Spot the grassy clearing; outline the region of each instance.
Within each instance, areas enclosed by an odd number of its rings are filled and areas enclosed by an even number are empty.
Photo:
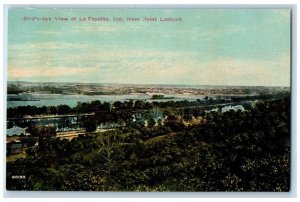
[[[21,154],[16,154],[8,155],[6,156],[6,160],[7,162],[11,162],[16,160],[20,158],[25,158],[26,156],[26,154],[24,153],[19,153]]]
[[[171,138],[170,137],[175,135],[175,133],[169,133],[169,134],[158,136],[148,139],[145,141],[143,142],[146,144],[154,144],[164,140],[167,138]]]

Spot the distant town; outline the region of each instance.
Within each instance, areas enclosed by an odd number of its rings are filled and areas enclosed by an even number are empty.
[[[46,83],[36,82],[9,81],[8,84],[7,94],[34,93],[61,94],[68,94],[97,95],[112,95],[137,94],[171,94],[204,95],[208,96],[217,95],[252,95],[264,93],[277,92],[284,90],[284,91],[288,91],[291,89],[288,87],[278,87],[256,86],[218,86],[196,85],[177,85],[147,84],[102,84],[90,83],[92,84],[84,83],[66,83],[44,82]]]

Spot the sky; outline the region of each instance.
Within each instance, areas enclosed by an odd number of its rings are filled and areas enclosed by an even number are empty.
[[[7,71],[8,81],[57,82],[110,83],[142,84],[174,84],[197,85],[275,86],[290,86],[290,9],[78,9],[10,8],[8,14],[8,48]],[[111,21],[90,21],[88,17],[98,18],[105,17]],[[160,21],[160,18],[181,18],[181,21]],[[143,21],[144,17],[155,17],[158,21]],[[55,17],[69,18],[67,21],[55,20]],[[40,20],[24,20],[24,17],[35,18],[40,18]],[[139,18],[139,21],[127,21],[127,18]],[[113,21],[113,17],[117,18],[121,17],[124,21]],[[41,18],[51,18],[51,21],[41,20]]]

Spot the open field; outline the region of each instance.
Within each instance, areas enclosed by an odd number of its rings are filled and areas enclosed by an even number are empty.
[[[26,156],[25,152],[21,152],[23,153],[15,154],[7,155],[6,158],[6,162],[11,162],[21,158],[25,158]]]

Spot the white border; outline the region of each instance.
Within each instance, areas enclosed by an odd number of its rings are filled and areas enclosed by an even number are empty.
[[[1,183],[0,190],[1,188],[5,197],[23,197],[27,198],[34,197],[56,197],[69,198],[67,197],[83,198],[98,197],[106,197],[111,198],[115,197],[120,198],[135,197],[133,198],[142,197],[171,198],[171,197],[182,198],[200,197],[203,198],[243,198],[242,201],[247,199],[243,197],[252,198],[276,198],[278,199],[288,197],[297,197],[297,183],[299,186],[299,175],[297,175],[297,168],[299,168],[299,160],[298,163],[295,156],[297,154],[297,145],[299,145],[299,138],[297,138],[297,114],[299,114],[299,110],[297,107],[298,94],[297,93],[298,86],[296,81],[300,71],[296,71],[298,66],[297,61],[297,49],[298,45],[297,36],[298,31],[294,29],[299,27],[299,15],[293,17],[292,50],[293,50],[292,61],[293,66],[292,69],[292,118],[292,153],[295,154],[292,158],[292,184],[290,193],[223,193],[214,192],[188,193],[142,193],[120,192],[107,193],[91,192],[38,192],[36,195],[36,192],[6,192],[4,184]],[[282,7],[291,6],[287,4],[293,4],[293,16],[297,11],[298,2],[296,0],[290,1],[276,1],[262,0],[242,1],[238,0],[230,1],[213,0],[209,1],[201,1],[202,5],[196,5],[197,2],[189,0],[181,1],[176,1],[176,5],[172,5],[171,7],[203,7],[205,8],[212,7],[223,8],[236,6],[241,7],[245,6],[250,8],[267,7]],[[3,46],[2,48],[3,52],[1,56],[2,66],[3,70],[0,75],[2,85],[0,88],[1,93],[0,108],[0,112],[1,116],[0,120],[3,124],[1,127],[2,135],[0,135],[0,140],[2,143],[0,146],[0,150],[4,151],[5,144],[4,140],[5,116],[6,110],[5,106],[6,72],[4,71],[6,66],[5,64],[6,52],[5,36],[3,27],[5,24],[3,20],[1,28],[1,38]],[[52,3],[59,7],[71,7],[75,4],[82,4],[74,7],[98,7],[100,6],[95,4],[103,2],[97,2],[93,0],[73,0],[72,5],[60,0],[54,0],[43,3],[37,0],[29,0],[25,2],[21,0],[3,0],[1,10],[1,16],[7,10],[3,9],[3,4],[16,4],[27,5],[40,4],[44,5]],[[174,1],[153,0],[149,2],[135,0],[128,2],[130,5],[124,5],[124,1],[112,0],[110,1],[105,1],[106,5],[101,5],[101,7],[143,7],[147,4],[151,7],[170,7],[166,4],[172,4]],[[4,180],[4,172],[5,166],[1,166],[0,167],[0,179]],[[4,165],[4,158],[0,158],[0,162]],[[150,5],[151,4],[157,4],[156,6]],[[3,157],[5,156],[5,152],[3,152]],[[52,7],[54,5],[47,5]]]

